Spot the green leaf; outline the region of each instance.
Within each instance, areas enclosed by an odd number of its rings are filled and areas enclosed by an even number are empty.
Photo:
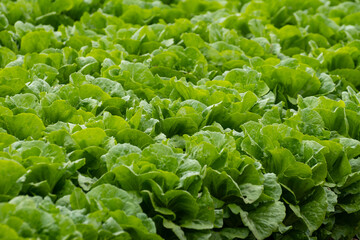
[[[21,39],[21,52],[25,53],[40,52],[52,46],[54,41],[56,41],[52,32],[40,31],[36,31],[34,32],[30,32],[24,35]]]
[[[340,206],[348,213],[355,213],[359,211],[360,211],[359,203],[360,201],[360,194],[358,194],[352,195],[350,194],[339,200],[339,206]]]
[[[219,233],[219,234],[221,237],[225,237],[225,239],[237,239],[235,238],[245,239],[247,238],[249,234],[249,230],[246,228],[223,228]]]
[[[22,94],[17,94],[11,97],[7,97],[5,101],[9,107],[13,108],[17,108],[34,109],[38,107],[39,103],[38,98],[33,94],[29,93],[26,93]]]
[[[133,237],[131,238],[136,238],[138,237],[145,240],[150,240],[154,239],[157,240],[161,240],[162,238],[154,233],[150,233],[148,229],[144,226],[144,222],[139,219],[138,217],[132,216],[128,216],[123,212],[118,210],[110,214],[113,219],[126,231]]]
[[[81,148],[85,148],[89,146],[99,146],[102,144],[106,137],[106,133],[100,128],[88,128],[78,131],[71,136],[75,141]]]
[[[173,135],[193,134],[197,131],[198,127],[198,125],[194,122],[192,118],[186,117],[170,117],[160,121],[160,131],[162,132],[168,137],[175,136]]]
[[[76,112],[76,109],[70,105],[71,104],[66,101],[62,100],[56,100],[49,106],[45,106],[43,107],[44,117],[48,123],[55,123],[59,121],[68,122],[73,116]]]
[[[142,109],[139,109],[131,118],[129,121],[129,124],[135,129],[139,129],[140,121],[141,123],[142,113]]]
[[[300,205],[295,206],[290,204],[290,207],[297,217],[303,220],[307,227],[310,232],[310,234],[319,228],[323,222],[325,218],[327,210],[327,199],[325,191],[322,187],[317,187],[304,201],[300,203]]]
[[[213,200],[208,190],[205,188],[201,195],[197,200],[197,202],[199,206],[199,210],[196,217],[192,221],[188,221],[181,225],[181,227],[190,229],[203,230],[207,229],[211,229],[214,227],[215,217],[215,211]]]
[[[194,33],[185,33],[181,35],[181,38],[184,42],[187,47],[201,48],[206,47],[205,43],[201,38],[200,36]]]
[[[273,198],[275,201],[280,200],[281,194],[282,194],[282,190],[280,185],[277,181],[277,178],[275,174],[269,173],[265,173],[267,174],[264,174],[265,179],[263,185],[264,183],[264,193],[269,196]]]
[[[46,212],[36,208],[28,206],[28,207],[24,206],[20,208],[18,208],[13,215],[21,219],[25,222],[30,225],[30,227],[36,231],[41,231],[39,230],[48,231],[48,235],[53,234],[54,234],[54,230],[52,230],[52,228],[56,223],[52,215]]]
[[[102,159],[104,159],[106,163],[109,170],[117,163],[117,158],[121,156],[125,156],[130,154],[132,153],[136,153],[141,154],[141,149],[137,147],[127,143],[123,143],[125,144],[118,144],[109,149],[108,153],[102,156]]]
[[[248,55],[251,56],[255,56],[259,57],[263,56],[265,52],[263,48],[262,48],[260,44],[259,44],[255,41],[244,38],[243,37],[240,41],[240,46],[243,51]],[[254,20],[256,19],[251,19]],[[266,87],[266,84],[265,85]]]
[[[71,136],[66,130],[62,129],[63,130],[54,131],[48,134],[47,137],[48,141],[53,144],[55,144],[59,146],[63,146],[67,151],[75,150],[80,148],[79,146],[74,140]]]
[[[0,184],[0,197],[1,201],[10,199],[13,197],[17,196],[21,189],[21,184],[16,182],[24,173],[25,175],[25,169],[22,165],[15,161],[11,160],[1,160],[0,158],[0,173],[2,177],[3,175],[3,179]]]
[[[73,210],[80,209],[87,209],[87,211],[90,207],[90,204],[88,199],[84,192],[79,188],[76,188],[72,193],[70,196],[70,201],[71,207]]]
[[[9,132],[15,136],[20,139],[25,139],[29,137],[32,137],[33,139],[37,139],[41,138],[45,129],[45,127],[42,121],[41,121],[39,117],[34,114],[30,113],[23,113],[13,116],[4,116],[6,127]],[[24,127],[24,126],[30,126],[25,128]]]
[[[125,96],[125,91],[120,83],[116,82],[106,78],[98,78],[90,80],[91,83],[98,86],[105,92],[109,94],[113,97],[121,97]]]
[[[280,67],[275,69],[273,73],[273,78],[276,79],[277,83],[284,87],[284,91],[288,96],[296,98],[298,94],[304,96],[308,96],[313,95],[317,93],[321,86],[320,80],[316,77],[309,74],[304,71],[300,70],[296,70],[285,67]]]
[[[7,147],[13,143],[13,142],[17,141],[17,138],[9,134],[5,133],[0,133],[0,150],[2,150],[2,149]]]
[[[345,80],[352,84],[357,88],[360,86],[359,82],[356,80],[358,75],[360,74],[360,71],[356,69],[337,69],[333,71],[332,70],[331,74],[336,75],[338,75],[344,78],[345,78]]]
[[[138,82],[146,85],[153,86],[156,84],[156,81],[150,70],[144,65],[140,63],[131,63],[126,61],[122,61],[120,65],[121,71],[125,71],[129,72],[130,76],[130,79],[136,82]]]
[[[135,173],[127,166],[117,166],[119,167],[115,167],[112,171],[115,175],[116,180],[120,187],[125,190],[128,191],[140,191],[141,189],[142,180],[140,176]]]
[[[219,199],[224,201],[228,198],[234,196],[241,197],[240,189],[238,185],[229,175],[224,172],[221,173],[217,171],[210,168],[206,169],[206,173],[205,177],[203,181],[203,185],[208,188],[210,193],[215,197]]]
[[[199,210],[199,206],[193,196],[187,192],[182,190],[171,190],[164,193],[160,186],[152,180],[147,180],[145,184],[146,184],[147,188],[151,189],[151,192],[147,190],[143,191],[143,196],[147,195],[154,210],[164,215],[172,216],[176,222],[182,223],[186,222],[195,218]]]
[[[247,226],[257,239],[264,239],[268,237],[279,228],[280,224],[285,218],[285,207],[282,202],[276,201],[277,202],[263,204],[258,207],[254,210],[249,212],[245,211],[238,206],[230,203],[229,207],[233,213],[238,214],[240,213],[241,218],[245,226]]]
[[[54,162],[61,163],[65,162],[65,155],[63,149],[57,145],[46,143],[40,140],[34,140],[32,141],[19,141],[11,145],[11,149],[9,152],[14,156],[22,157],[23,158],[27,158],[33,156],[38,156],[46,158],[45,162]]]
[[[116,136],[116,140],[120,143],[129,143],[140,148],[143,148],[153,143],[154,143],[154,141],[150,136],[143,132],[135,129],[126,128],[124,129],[119,131]]]
[[[160,144],[158,144],[154,143],[156,144],[152,144],[144,149],[142,153],[143,156],[146,157],[146,160],[155,164],[157,168],[166,171],[172,172],[176,172],[176,171],[178,167],[178,160],[173,151],[170,147]]]
[[[5,68],[0,70],[0,96],[13,95],[20,92],[25,86],[25,84],[29,81],[28,77],[28,73],[25,69],[18,66],[13,66],[15,67],[11,67]]]
[[[18,235],[16,231],[7,225],[3,224],[0,224],[0,239],[16,240],[21,239]]]
[[[94,188],[89,192],[88,191],[87,196],[90,198],[99,199],[99,200],[107,198],[119,198],[125,201],[132,201],[134,200],[132,196],[128,193],[127,192],[112,185],[108,184],[103,184]]]
[[[41,196],[45,196],[51,193],[56,185],[59,181],[65,174],[65,170],[60,168],[59,164],[53,163],[55,164],[47,163],[39,163],[32,166],[27,170],[29,171],[25,174],[25,179],[22,190],[24,193],[40,195]]]
[[[102,202],[106,207],[113,211],[120,209],[124,211],[128,215],[134,215],[138,213],[142,212],[141,207],[138,205],[141,200],[125,191],[112,185],[108,184],[102,184],[95,187],[90,191],[86,194],[89,199],[95,199]]]
[[[92,98],[96,99],[100,101],[105,101],[111,98],[110,97],[107,93],[106,93],[98,86],[90,84],[82,84],[79,89],[80,97],[81,99]]]
[[[0,53],[2,57],[0,60],[0,67],[3,68],[9,63],[15,60],[16,60],[16,56],[14,52],[9,49],[5,47],[0,47]],[[1,14],[0,16],[0,26],[1,24]],[[1,30],[1,25],[0,28]]]

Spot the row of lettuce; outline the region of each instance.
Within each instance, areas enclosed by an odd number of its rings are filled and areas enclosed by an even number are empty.
[[[184,1],[96,0],[90,1],[4,0],[0,5],[0,239],[252,239],[350,239],[360,231],[360,93],[360,51],[359,2],[315,1],[222,1],[200,0]]]

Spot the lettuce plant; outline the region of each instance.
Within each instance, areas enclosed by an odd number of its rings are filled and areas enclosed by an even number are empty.
[[[0,4],[0,239],[72,239],[76,240],[135,239],[154,240],[159,239],[212,239],[341,240],[356,237],[360,230],[360,0],[123,0],[2,0]]]

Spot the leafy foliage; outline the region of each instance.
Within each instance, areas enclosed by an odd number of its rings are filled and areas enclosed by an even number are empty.
[[[165,0],[158,1],[138,0],[1,0],[0,8],[0,239],[181,239],[279,239],[350,239],[360,232],[360,2],[333,0]]]

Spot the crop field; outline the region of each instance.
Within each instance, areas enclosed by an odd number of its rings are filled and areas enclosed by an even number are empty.
[[[356,240],[360,233],[360,0],[73,0],[0,0],[0,240],[225,240],[238,239],[261,240]]]

